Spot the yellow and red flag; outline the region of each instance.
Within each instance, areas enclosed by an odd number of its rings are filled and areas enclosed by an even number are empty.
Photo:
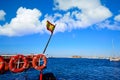
[[[48,21],[47,20],[46,26],[48,31],[49,30],[52,34],[55,28],[55,25],[54,25]]]

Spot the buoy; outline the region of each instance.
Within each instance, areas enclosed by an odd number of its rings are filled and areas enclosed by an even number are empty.
[[[21,55],[17,55],[12,57],[11,58],[9,62],[9,67],[10,71],[15,72],[15,73],[24,71],[27,67],[28,63],[27,58],[25,56]]]
[[[4,65],[4,60],[2,56],[0,56],[0,73],[3,73],[3,69],[5,64]]]
[[[46,56],[42,54],[39,54],[37,55],[33,58],[32,63],[33,67],[37,70],[42,70],[46,67],[47,61],[47,60]],[[42,65],[41,63],[42,61]]]

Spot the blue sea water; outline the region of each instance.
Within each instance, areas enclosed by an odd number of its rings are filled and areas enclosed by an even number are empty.
[[[120,80],[120,62],[112,62],[106,59],[91,59],[75,58],[50,58],[48,59],[47,68],[43,70],[43,73],[47,73],[52,72],[55,76],[57,79],[58,80]],[[24,76],[25,78],[26,76],[27,80],[39,80],[39,74],[40,72],[32,68],[29,69],[23,72],[19,73],[13,73],[9,71],[4,73],[5,74],[0,74],[0,80],[25,80]]]

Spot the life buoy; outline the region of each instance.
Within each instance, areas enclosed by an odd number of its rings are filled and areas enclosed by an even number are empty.
[[[17,55],[12,57],[11,58],[9,62],[9,68],[11,71],[16,73],[17,72],[21,72],[25,70],[27,66],[28,62],[25,56],[21,55]],[[22,61],[22,62],[21,63],[21,61]]]
[[[0,56],[0,72],[4,67],[4,60],[2,56]]]
[[[47,60],[46,56],[42,54],[39,54],[37,55],[33,58],[32,63],[33,67],[37,70],[42,70],[46,67],[47,61]],[[40,62],[43,61],[43,63],[41,65]]]

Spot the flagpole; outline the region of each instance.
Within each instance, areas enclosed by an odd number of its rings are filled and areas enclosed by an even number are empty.
[[[43,51],[43,53],[44,55],[47,48],[50,41],[54,31],[54,29],[52,33],[51,31],[51,34],[45,47]],[[56,27],[56,24],[55,25]]]
[[[47,48],[50,41],[53,34],[52,32],[47,43],[43,51],[43,53],[44,55]]]

